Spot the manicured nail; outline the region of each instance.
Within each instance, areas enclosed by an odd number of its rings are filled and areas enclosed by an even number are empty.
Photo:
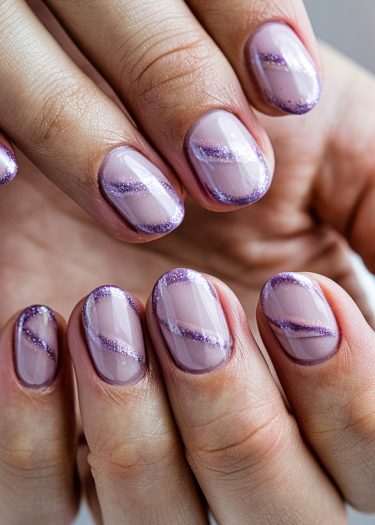
[[[141,323],[136,304],[130,295],[118,287],[108,285],[97,288],[89,295],[84,304],[82,315],[87,342],[94,365],[99,376],[108,383],[118,385],[125,385],[138,382],[143,376],[145,369],[145,353]]]
[[[14,156],[13,152],[8,149],[4,145],[0,144],[0,185],[6,184],[14,179],[17,173],[18,167],[15,156]]]
[[[280,273],[270,278],[266,283],[261,293],[261,303],[263,311],[273,331],[287,354],[294,360],[307,365],[316,364],[326,360],[336,353],[340,336],[339,329],[334,315],[320,287],[315,283],[305,276],[297,273]]]
[[[298,114],[303,114],[311,110],[318,102],[321,92],[321,83],[315,66],[310,56],[296,33],[287,24],[271,22],[263,25],[252,35],[247,44],[247,56],[249,64],[257,80],[265,98],[270,104],[287,113]]]
[[[34,305],[24,310],[20,315],[16,323],[15,332],[15,367],[17,375],[21,383],[30,388],[40,388],[51,385],[56,375],[58,363],[58,344],[57,325],[54,313],[50,308],[40,305]]]
[[[187,137],[185,145],[188,156],[197,176],[206,192],[214,199],[221,203],[235,206],[252,204],[262,198],[269,188],[270,182],[270,173],[263,155],[250,133],[237,117],[227,110],[212,110],[201,117],[193,126]]]
[[[166,234],[178,227],[184,218],[184,207],[182,202],[171,184],[158,168],[137,151],[127,147],[119,147],[109,152],[102,165],[99,179],[102,192],[107,199],[136,231],[153,234],[158,233]]]
[[[176,364],[185,371],[197,373],[207,372],[217,367],[228,358],[232,347],[232,341],[225,316],[218,296],[211,283],[199,273],[193,270],[178,268],[163,275],[155,285],[152,296],[153,310],[171,354]]]

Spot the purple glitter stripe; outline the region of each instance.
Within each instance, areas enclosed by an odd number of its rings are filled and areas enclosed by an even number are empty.
[[[215,300],[219,301],[216,291],[210,282],[200,273],[194,270],[183,268],[176,268],[165,273],[161,276],[155,285],[152,294],[152,301],[154,313],[156,314],[157,308],[157,303],[161,297],[164,289],[173,284],[177,284],[181,283],[188,284],[196,282],[207,288],[207,289]]]
[[[239,161],[239,155],[233,150],[228,147],[223,147],[213,146],[202,144],[193,143],[191,146],[193,152],[196,157],[200,160],[206,161],[207,159],[212,160],[218,160],[231,163]]]
[[[57,327],[56,319],[53,311],[49,308],[45,306],[41,305],[34,305],[29,307],[22,312],[19,318],[17,323],[18,327],[22,330],[23,335],[33,344],[37,347],[46,352],[47,355],[51,360],[56,361],[56,352],[47,342],[42,339],[34,332],[29,328],[26,325],[30,319],[34,318],[39,315],[48,315],[49,321],[52,322],[55,328]]]
[[[320,288],[313,281],[298,274],[290,272],[282,272],[271,277],[266,283],[265,287],[269,286],[273,289],[277,288],[278,286],[286,283],[299,285],[309,289],[315,292],[319,295],[325,300],[324,296]]]
[[[92,331],[90,330],[92,337],[97,340],[100,344],[102,349],[105,351],[116,353],[130,358],[143,364],[145,361],[144,357],[140,355],[129,345],[117,342],[112,340],[100,333],[98,334],[92,334]]]
[[[297,115],[301,115],[306,113],[315,107],[319,99],[319,97],[315,100],[303,102],[292,102],[291,100],[287,100],[276,97],[272,93],[265,92],[266,99],[273,105],[286,113]]]
[[[283,67],[289,70],[289,66],[287,62],[282,55],[275,53],[258,53],[256,59],[256,60],[261,62],[264,67],[268,64]]]
[[[140,181],[134,182],[111,182],[107,180],[102,180],[103,184],[106,190],[116,196],[123,196],[129,193],[138,192],[145,192],[150,193],[150,189],[147,185]],[[165,189],[174,195],[175,193],[173,186],[169,182],[162,180],[160,180],[155,177],[154,181],[158,183]]]
[[[138,309],[136,304],[132,296],[122,289],[114,285],[102,285],[91,292],[86,301],[86,303],[92,297],[95,302],[99,302],[102,298],[112,296],[116,296],[124,298],[132,309],[138,314]],[[84,312],[86,309],[84,306]]]
[[[15,178],[18,170],[18,167],[16,159],[13,153],[7,148],[0,144],[0,156],[6,159],[8,165],[3,173],[0,173],[0,185],[4,185],[8,183]]]
[[[273,325],[278,328],[285,331],[289,332],[298,333],[304,333],[308,334],[312,336],[335,336],[336,334],[328,327],[323,326],[305,325],[299,324],[291,321],[285,320],[276,320],[272,319],[267,316],[268,321]]]
[[[184,328],[176,324],[158,318],[160,324],[168,330],[171,334],[181,336],[190,339],[194,341],[199,342],[210,345],[218,349],[226,351],[231,349],[232,345],[232,341],[227,341],[220,337],[207,336],[198,331],[193,331],[189,329]]]

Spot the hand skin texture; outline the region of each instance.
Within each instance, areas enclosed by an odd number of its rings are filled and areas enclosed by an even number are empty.
[[[318,107],[308,115],[277,120],[262,116],[261,120],[272,140],[278,162],[273,185],[265,198],[255,206],[229,214],[212,214],[189,201],[187,219],[182,228],[165,238],[144,246],[129,245],[109,237],[97,224],[58,190],[19,152],[20,174],[12,183],[0,189],[0,234],[1,324],[29,304],[45,304],[68,319],[72,306],[101,284],[112,283],[132,293],[144,303],[160,274],[177,266],[190,267],[222,278],[235,292],[243,305],[255,334],[255,309],[261,286],[274,273],[285,271],[311,271],[326,275],[348,291],[372,325],[373,320],[350,263],[349,244],[360,253],[371,270],[375,268],[373,206],[375,153],[373,139],[375,135],[374,81],[372,77],[324,46],[322,50],[326,75],[324,95]],[[262,312],[258,313],[260,330],[300,427],[347,499],[361,510],[372,510],[367,490],[373,490],[373,458],[366,443],[371,447],[374,423],[368,413],[368,406],[373,406],[373,380],[367,374],[371,370],[372,334],[356,308],[337,286],[320,277],[312,277],[317,279],[334,311],[342,334],[352,342],[353,352],[339,350],[324,368],[298,366],[276,351],[278,343],[270,330],[266,331]],[[2,363],[2,384],[9,394],[1,396],[8,416],[20,418],[21,430],[25,418],[41,430],[49,420],[49,434],[61,437],[48,442],[56,445],[51,477],[63,481],[64,489],[48,481],[48,470],[41,468],[35,473],[26,459],[14,467],[16,479],[24,479],[24,468],[29,472],[27,489],[30,497],[20,509],[28,516],[39,498],[32,491],[42,475],[48,486],[55,487],[62,524],[74,515],[76,503],[71,487],[74,465],[71,453],[75,437],[71,420],[72,402],[64,389],[69,387],[69,366],[61,364],[66,372],[56,380],[68,384],[54,391],[55,397],[42,396],[46,405],[34,403],[34,411],[13,409],[8,396],[15,390],[21,392],[15,402],[25,402],[15,376],[7,373],[12,367],[10,355],[14,319],[3,332],[8,352]],[[358,456],[351,456],[352,467],[361,466],[354,489],[342,468],[350,459],[340,459],[350,437],[360,444]],[[331,484],[321,509],[327,509],[328,524],[344,522],[341,504]],[[188,474],[176,488],[190,493],[184,515],[196,517],[202,514]],[[332,407],[323,395],[336,390],[340,404],[334,420],[322,418],[328,432],[321,434],[315,428],[323,413],[332,414]],[[91,394],[122,405],[117,394],[93,378]],[[315,519],[315,512],[306,511],[307,503],[317,510],[316,501],[307,500],[298,505],[295,515],[282,518],[288,525],[301,522],[301,512]],[[90,364],[88,349],[83,350],[83,334],[76,326],[74,334],[82,341],[71,347],[76,368],[78,354]],[[342,449],[330,449],[330,433],[343,427],[354,433],[348,438],[339,433],[335,441]],[[324,382],[325,388],[308,421],[305,403],[319,392]],[[261,408],[274,389],[254,389]],[[166,414],[164,393],[155,386],[152,391],[163,407],[157,414]],[[176,471],[184,470],[179,447],[173,447]],[[232,297],[225,310],[233,331],[232,309],[239,311]],[[208,501],[222,496],[200,481]],[[152,339],[157,351],[160,346],[160,334],[152,324]],[[273,499],[270,509],[282,513],[275,493],[267,491]],[[226,518],[225,509],[216,507],[221,523],[237,523]],[[172,431],[166,415],[157,431]],[[217,397],[217,388],[207,389],[208,403]],[[25,450],[25,441],[13,441],[15,450]],[[37,523],[49,523],[48,508],[37,506],[47,515]],[[267,516],[258,514],[260,523],[269,523]],[[79,446],[79,457],[84,458],[86,448]],[[351,409],[350,414],[340,411],[343,404]],[[300,488],[304,483],[294,477],[293,483]],[[134,499],[143,506],[143,498],[137,494]],[[109,515],[105,523],[119,523]],[[150,414],[151,428],[155,430],[155,420]],[[3,487],[3,495],[16,507]],[[253,362],[241,369],[250,372]],[[249,386],[252,382],[247,376],[241,376]],[[73,318],[78,322],[79,306]],[[57,422],[47,414],[56,413]],[[279,310],[269,310],[271,318]],[[291,349],[280,336],[285,349]],[[170,449],[171,443],[167,438],[165,446]],[[13,461],[8,458],[8,473]],[[117,415],[110,420],[118,421],[121,417]],[[28,389],[25,398],[32,399]],[[44,405],[47,411],[37,412]],[[245,514],[249,509],[238,507]],[[241,514],[238,523],[245,523]],[[28,436],[38,436],[36,430]],[[98,504],[92,496],[93,507]],[[22,354],[18,364],[22,368]],[[229,419],[226,430],[232,426]]]

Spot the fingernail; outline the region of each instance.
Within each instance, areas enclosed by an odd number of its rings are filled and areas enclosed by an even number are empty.
[[[334,315],[320,287],[315,283],[305,276],[297,273],[280,273],[270,278],[266,283],[261,293],[261,303],[263,311],[272,329],[288,356],[302,364],[310,365],[319,363],[326,360],[336,353],[338,346],[340,335],[339,329]]]
[[[108,285],[97,288],[89,295],[84,304],[82,315],[87,343],[94,365],[99,376],[108,383],[116,385],[125,385],[135,383],[143,377],[145,369],[145,353],[141,323],[135,302],[130,295],[118,287]]]
[[[15,367],[17,375],[21,383],[30,388],[40,388],[51,385],[56,375],[58,363],[58,344],[57,325],[54,313],[48,306],[35,305],[25,309],[20,315],[16,323],[15,332]]]
[[[213,110],[202,116],[193,126],[186,139],[186,151],[195,172],[205,190],[212,198],[221,203],[231,205],[246,205],[254,203],[263,197],[270,185],[270,173],[263,155],[250,133],[237,117],[227,110]]]
[[[275,107],[287,113],[298,114],[303,114],[311,110],[318,102],[321,92],[321,83],[315,66],[310,56],[296,33],[287,25],[283,23],[272,22],[262,25],[251,37],[247,45],[247,56],[249,64],[253,72],[266,100]]]
[[[136,231],[153,234],[158,233],[166,234],[178,227],[184,218],[184,207],[182,202],[171,184],[158,168],[137,151],[127,147],[119,147],[109,152],[102,165],[99,178],[102,191],[107,199]]]
[[[225,316],[218,296],[212,285],[200,273],[188,269],[178,268],[163,275],[155,285],[152,296],[153,310],[171,354],[177,366],[188,372],[199,373],[207,372],[217,367],[228,358],[232,347],[232,341]]]
[[[13,152],[8,149],[4,145],[0,144],[0,185],[6,184],[14,179],[17,173],[18,167],[15,156],[14,156]]]

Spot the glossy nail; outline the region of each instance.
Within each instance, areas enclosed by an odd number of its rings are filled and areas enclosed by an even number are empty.
[[[107,199],[136,231],[153,234],[161,233],[166,234],[177,228],[184,218],[184,207],[182,202],[171,184],[158,168],[137,151],[124,146],[116,148],[108,154],[101,167],[99,180],[102,192]]]
[[[89,295],[84,304],[82,315],[87,342],[94,365],[99,376],[105,381],[111,384],[120,385],[135,383],[143,377],[145,369],[145,353],[141,323],[135,302],[130,295],[118,287],[108,285],[97,288]]]
[[[225,316],[217,293],[209,281],[199,273],[188,269],[178,268],[163,275],[155,285],[152,296],[153,310],[171,354],[176,364],[185,371],[200,373],[207,372],[217,367],[228,358],[232,347],[232,341]]]
[[[261,293],[261,301],[262,309],[272,329],[288,356],[302,364],[317,364],[331,357],[337,351],[340,335],[339,329],[334,315],[320,287],[304,275],[296,273],[281,273],[274,276],[267,281]]]
[[[58,344],[57,325],[54,313],[50,308],[40,305],[34,305],[24,310],[20,315],[16,323],[15,330],[15,367],[17,375],[21,383],[30,388],[41,388],[45,386],[49,386],[53,381],[57,372],[58,360]]]
[[[6,184],[14,179],[17,173],[18,167],[15,156],[14,156],[13,152],[8,149],[4,145],[0,144],[0,185]]]
[[[202,116],[193,126],[187,137],[185,147],[190,161],[201,184],[205,190],[212,198],[221,203],[235,206],[252,204],[262,198],[269,188],[270,182],[270,173],[263,155],[255,141],[247,129],[235,115],[228,111],[222,110],[213,110]]]
[[[275,107],[287,113],[296,114],[303,114],[311,110],[318,102],[321,92],[321,83],[315,65],[301,41],[294,31],[287,24],[271,22],[263,25],[253,34],[248,43],[246,52],[249,64],[253,72],[266,100]]]

